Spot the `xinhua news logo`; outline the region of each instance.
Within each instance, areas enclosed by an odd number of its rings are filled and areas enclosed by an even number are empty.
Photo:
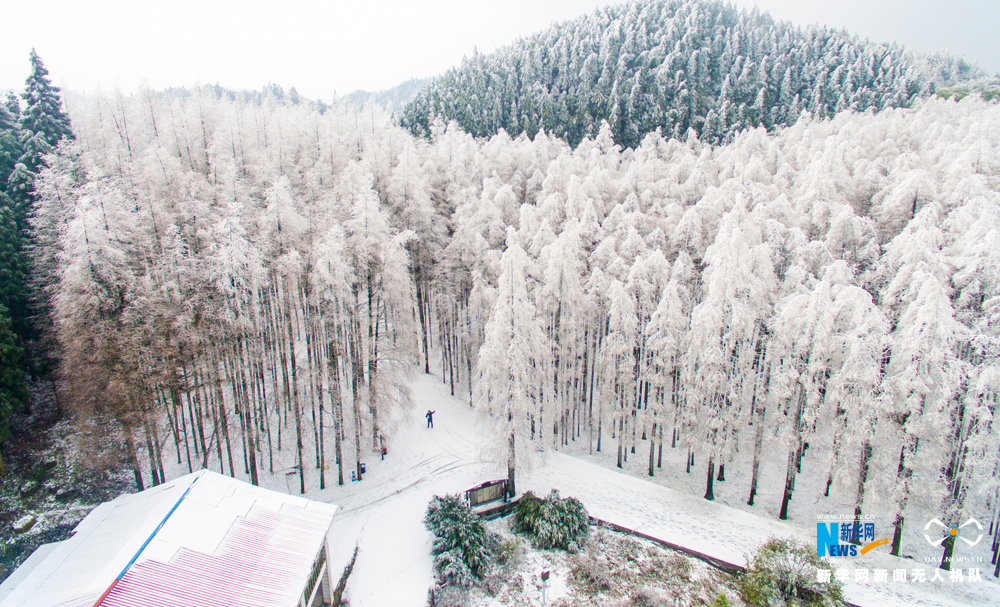
[[[873,549],[879,546],[890,544],[891,540],[887,538],[875,539],[875,523],[845,522],[817,522],[817,556],[850,557],[866,554]],[[869,542],[863,546],[860,546],[860,542]]]

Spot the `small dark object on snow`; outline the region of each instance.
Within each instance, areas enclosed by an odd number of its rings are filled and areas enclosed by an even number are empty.
[[[436,411],[432,410],[428,410],[425,416],[427,420],[427,427],[429,428],[433,428],[433,415]]]

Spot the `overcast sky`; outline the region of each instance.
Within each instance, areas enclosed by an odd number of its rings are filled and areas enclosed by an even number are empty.
[[[79,91],[133,90],[144,80],[155,88],[216,83],[235,89],[257,89],[269,82],[296,88],[302,96],[329,100],[357,89],[382,90],[413,77],[434,76],[457,64],[475,48],[485,53],[557,21],[579,16],[609,2],[605,0],[231,0],[173,0],[155,3],[141,0],[11,0],[2,12],[6,26],[0,36],[0,88],[21,90],[28,71],[28,54],[34,45],[56,84]],[[947,49],[979,64],[993,74],[1000,69],[1000,0],[734,0],[740,6],[758,5],[779,18],[802,24],[818,23],[847,29],[880,41],[896,41],[924,51]]]

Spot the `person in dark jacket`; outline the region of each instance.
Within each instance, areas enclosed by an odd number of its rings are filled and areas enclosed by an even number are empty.
[[[428,410],[425,416],[427,420],[427,428],[433,428],[433,414],[437,411]]]

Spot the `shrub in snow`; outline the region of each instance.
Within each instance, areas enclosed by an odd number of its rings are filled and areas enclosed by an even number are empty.
[[[560,498],[557,490],[553,490],[546,499],[539,499],[530,492],[526,493],[518,503],[515,509],[515,528],[529,536],[536,547],[544,549],[554,548],[575,551],[580,541],[589,533],[589,517],[581,502],[575,498]]]
[[[738,583],[743,600],[748,604],[762,607],[776,605],[822,607],[842,605],[841,587],[832,577],[832,567],[815,554],[814,548],[802,542],[790,539],[770,538],[750,557],[747,572],[740,577]],[[830,571],[829,581],[819,582],[817,572],[824,569]]]
[[[685,557],[675,556],[668,559],[663,565],[663,576],[668,579],[687,580],[691,578],[691,564]]]
[[[435,556],[434,564],[440,580],[443,583],[450,586],[456,586],[462,588],[471,588],[475,583],[476,579],[469,567],[463,559],[462,555],[451,550],[447,550]]]
[[[654,589],[648,588],[642,588],[634,592],[626,604],[629,607],[668,607],[668,603],[667,599]]]
[[[598,592],[612,588],[612,581],[609,572],[608,564],[606,559],[591,553],[579,555],[575,560],[573,570],[574,575],[587,587],[593,591]]]
[[[532,535],[541,514],[541,506],[543,502],[530,491],[525,493],[517,503],[514,510],[514,530],[525,534]]]
[[[502,564],[506,565],[517,561],[523,553],[523,547],[517,538],[512,538],[502,541],[499,547],[497,555],[497,560]]]
[[[716,596],[716,597],[710,607],[730,607],[730,604],[726,595],[721,593]]]
[[[426,527],[435,537],[432,550],[435,555],[435,568],[439,576],[450,584],[466,587],[471,586],[475,579],[483,576],[499,548],[499,541],[495,535],[487,530],[482,521],[465,503],[461,496],[457,495],[434,496],[429,506],[423,521]]]
[[[439,586],[435,585],[428,593],[427,605],[434,607],[467,607],[469,603],[468,594],[467,590],[456,586]]]

